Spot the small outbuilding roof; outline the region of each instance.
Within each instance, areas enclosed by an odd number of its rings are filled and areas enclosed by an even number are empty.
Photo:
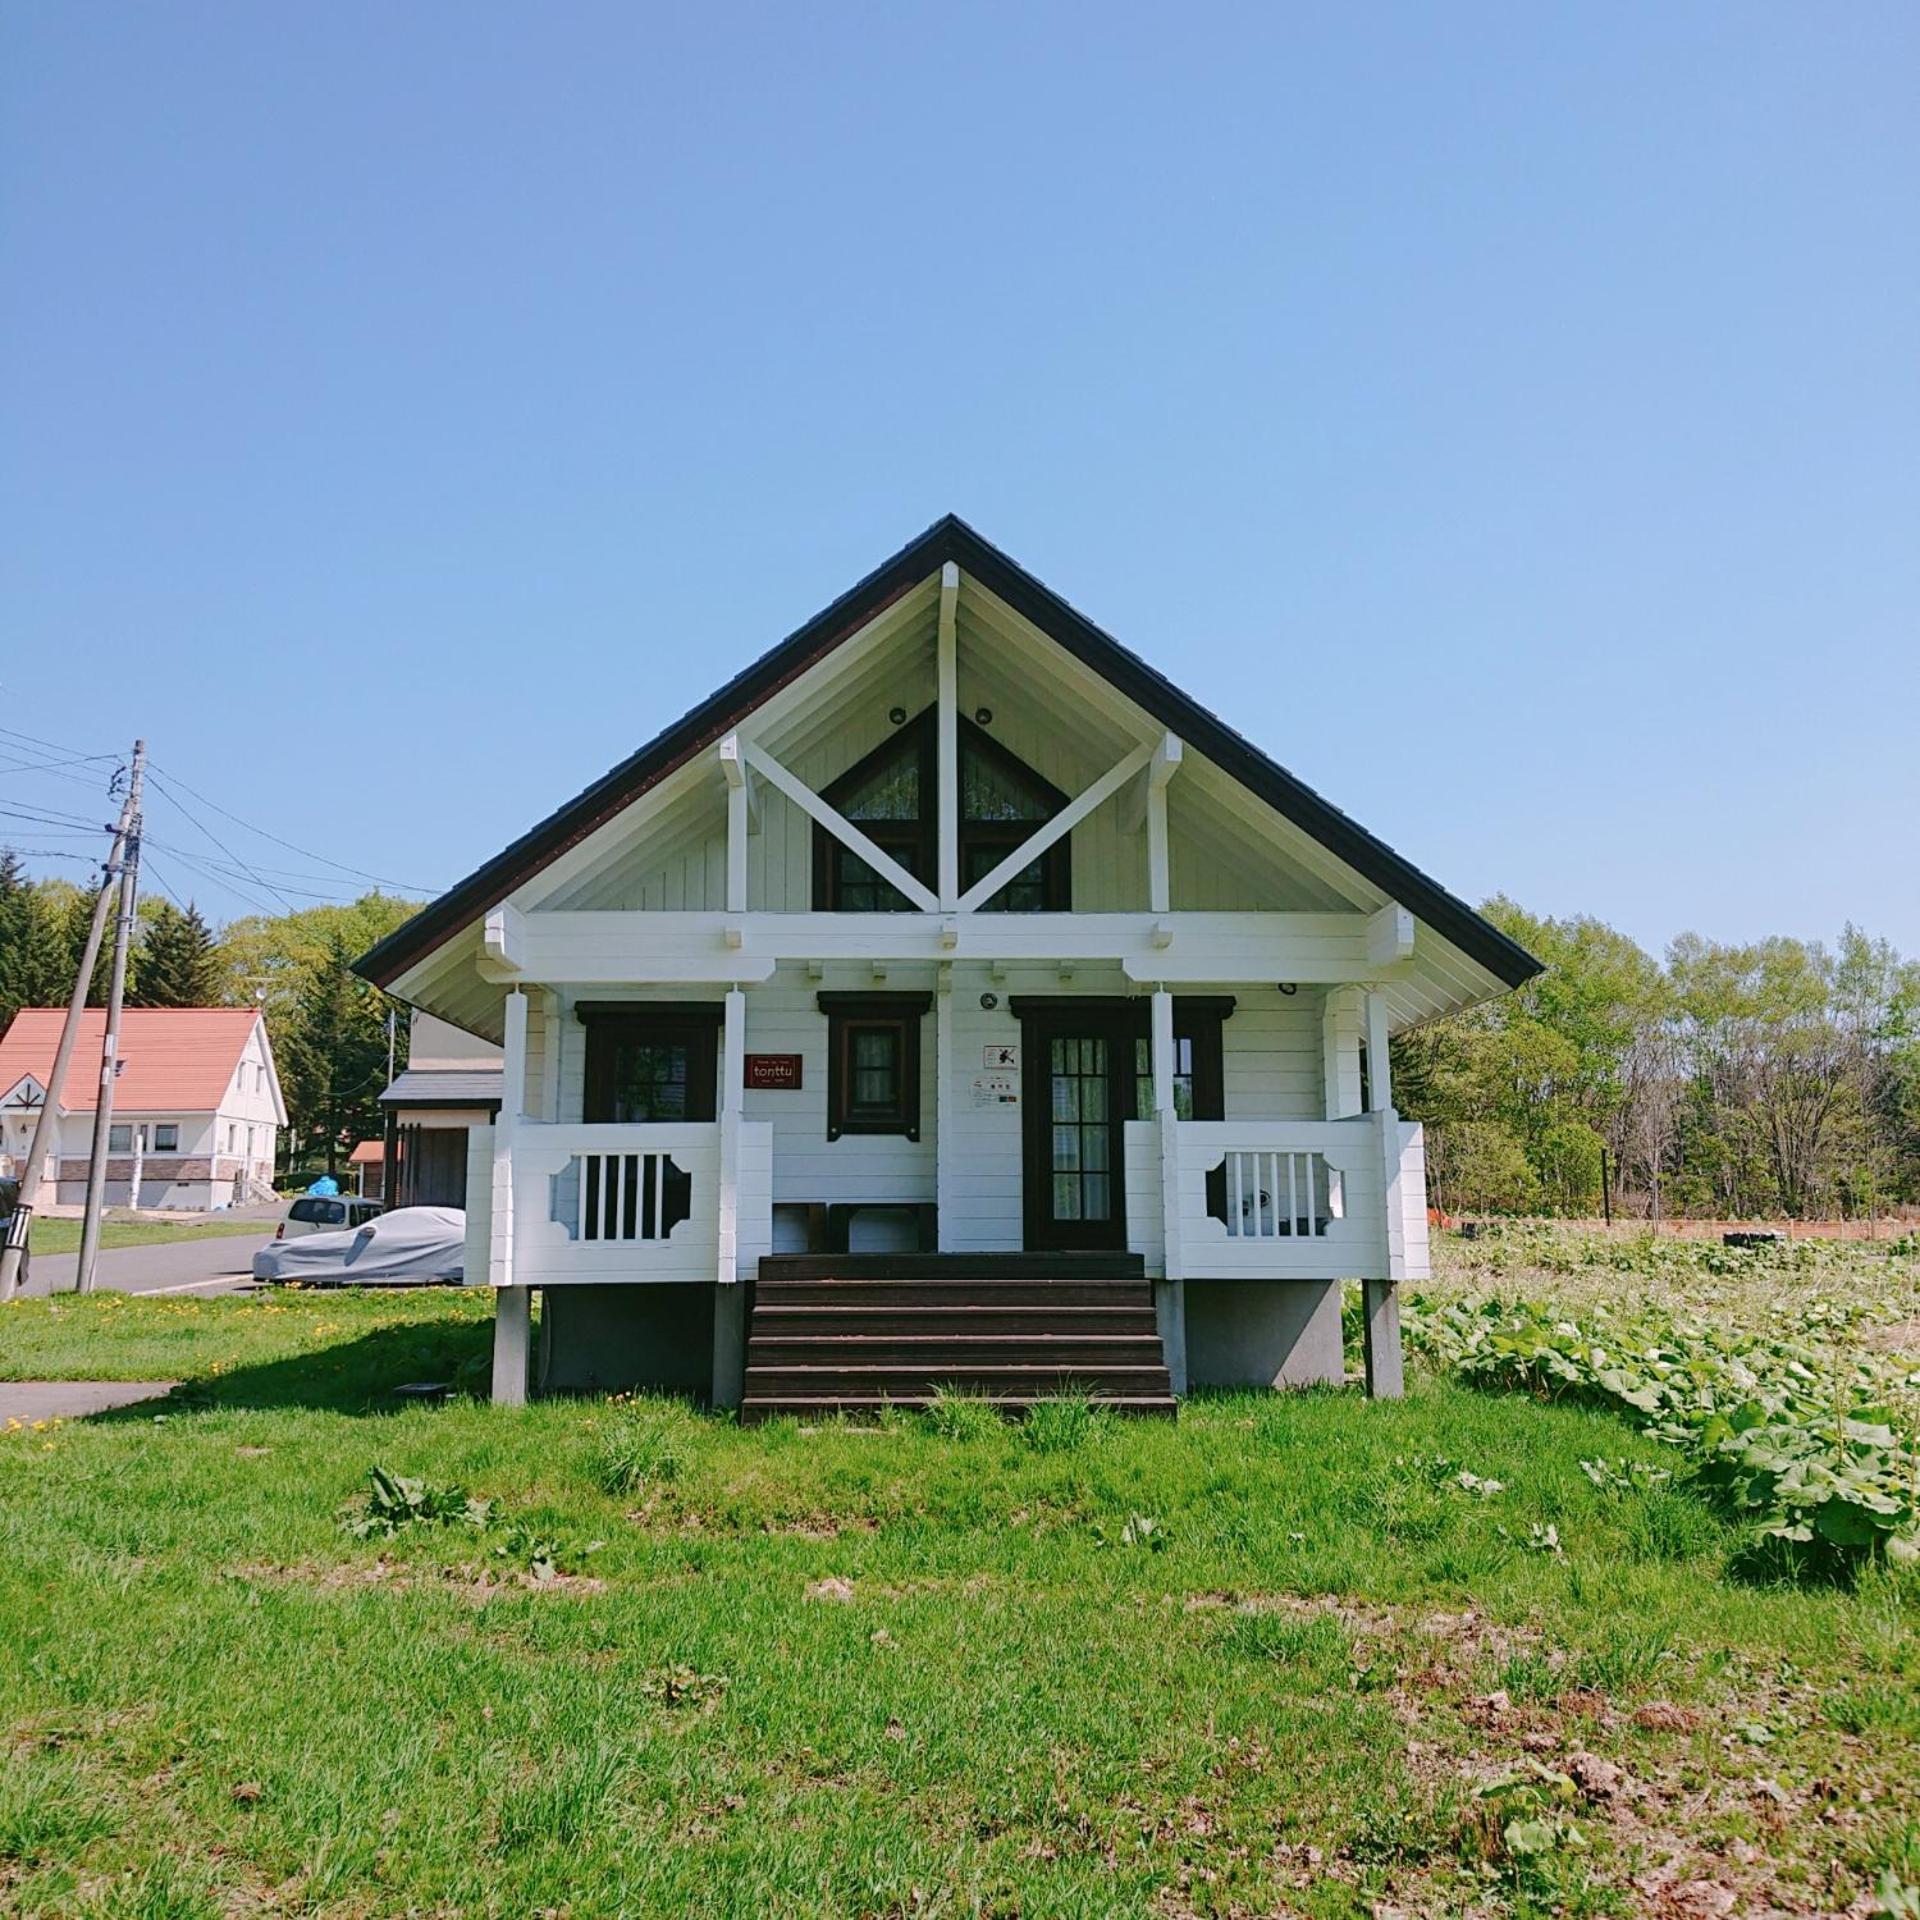
[[[420,1107],[475,1108],[498,1109],[502,1099],[503,1071],[499,1067],[466,1069],[410,1069],[402,1071],[379,1097],[382,1104],[394,1108]]]

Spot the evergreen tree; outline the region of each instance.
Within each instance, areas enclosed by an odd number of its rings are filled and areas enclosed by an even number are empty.
[[[195,1007],[219,1004],[223,972],[212,931],[191,901],[184,910],[161,898],[148,904],[135,991],[129,993],[129,1003],[146,1007]]]
[[[16,921],[17,939],[8,956],[5,989],[8,1017],[21,1006],[65,1006],[70,996],[78,957],[68,938],[69,900],[42,884],[31,884],[5,909]]]
[[[20,990],[23,951],[32,927],[33,903],[31,888],[17,854],[9,848],[0,850],[0,1033],[11,1021],[14,1014],[27,1001]]]
[[[277,1046],[290,1113],[295,1165],[323,1159],[328,1173],[338,1173],[343,1150],[356,1140],[378,1136],[383,1121],[377,1101],[386,1079],[386,1040],[383,996],[350,971],[357,950],[338,926],[325,935],[322,954],[306,970]]]
[[[72,989],[72,982],[84,955],[86,942],[99,893],[98,885],[84,890],[59,883],[47,889],[59,924],[64,953],[60,982],[53,999],[64,1005]],[[104,1006],[108,995],[112,960],[113,930],[111,916],[104,931],[89,983],[86,1004],[95,1007]],[[134,985],[133,955],[129,958],[129,986]]]

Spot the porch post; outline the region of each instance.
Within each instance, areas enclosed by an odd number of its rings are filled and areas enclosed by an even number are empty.
[[[738,1252],[740,1133],[744,1095],[745,993],[737,984],[726,992],[723,1038],[716,1282],[712,1363],[712,1400],[715,1407],[737,1408],[744,1389],[744,1293],[739,1281]]]
[[[937,897],[940,911],[952,913],[960,899],[957,697],[957,598],[960,579],[958,565],[949,561],[942,566],[937,641]]]
[[[1406,1269],[1399,1117],[1391,1102],[1388,1008],[1383,994],[1368,992],[1365,1009],[1368,1058],[1367,1086],[1369,1111],[1377,1129],[1382,1179],[1383,1221],[1379,1276],[1364,1281],[1366,1390],[1371,1398],[1398,1398],[1405,1391],[1398,1293]]]
[[[530,1334],[530,1289],[514,1284],[513,1249],[513,1138],[525,1101],[526,1053],[528,1001],[517,987],[506,996],[501,1107],[494,1125],[488,1278],[497,1295],[491,1396],[495,1404],[522,1406],[527,1399]]]
[[[941,1252],[951,1251],[955,1207],[951,1198],[952,1153],[950,1135],[954,1101],[954,1046],[951,966],[942,963],[937,969],[937,988],[935,1000],[935,1124],[934,1131],[936,1247]]]
[[[1156,1317],[1175,1394],[1186,1394],[1187,1376],[1184,1300],[1184,1264],[1180,1228],[1181,1198],[1178,1126],[1174,1095],[1175,1051],[1172,992],[1161,985],[1153,991],[1150,1004],[1150,1038],[1155,1114],[1160,1155],[1163,1251],[1163,1277],[1155,1286]]]
[[[1359,1053],[1361,1020],[1356,989],[1335,985],[1325,991],[1322,1014],[1324,1118],[1329,1121],[1353,1117],[1361,1112]]]

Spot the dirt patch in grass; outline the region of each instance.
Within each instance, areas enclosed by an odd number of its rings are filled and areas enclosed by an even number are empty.
[[[381,1558],[370,1563],[350,1562],[246,1563],[223,1570],[225,1577],[253,1584],[284,1587],[303,1586],[322,1592],[439,1590],[452,1593],[477,1605],[499,1596],[529,1592],[588,1597],[607,1591],[606,1580],[557,1570],[543,1574],[520,1568],[495,1568],[469,1563],[436,1567]]]

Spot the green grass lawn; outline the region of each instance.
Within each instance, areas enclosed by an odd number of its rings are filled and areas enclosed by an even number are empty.
[[[213,1216],[186,1223],[104,1220],[100,1240],[102,1250],[213,1237],[249,1235],[265,1239],[275,1230],[272,1222],[227,1220]],[[81,1235],[81,1222],[76,1219],[49,1219],[37,1216],[32,1222],[30,1245],[34,1255],[77,1252]]]
[[[738,1426],[665,1403],[400,1406],[402,1380],[484,1380],[485,1296],[444,1293],[26,1301],[0,1309],[7,1372],[187,1376],[173,1403],[0,1439],[0,1910],[24,1914],[917,1915],[1696,1913],[1841,1911],[1882,1878],[1920,1882],[1920,1656],[1914,1588],[1875,1572],[1851,1591],[1749,1586],[1728,1575],[1738,1537],[1697,1499],[1659,1478],[1595,1486],[1581,1460],[1672,1462],[1610,1415],[1476,1394],[1421,1375],[1397,1406],[1336,1392],[1195,1399],[1176,1422],[1105,1423],[1070,1407],[1018,1428],[966,1405],[869,1429]],[[493,1502],[484,1525],[425,1522],[363,1539],[347,1529],[378,1466]]]

